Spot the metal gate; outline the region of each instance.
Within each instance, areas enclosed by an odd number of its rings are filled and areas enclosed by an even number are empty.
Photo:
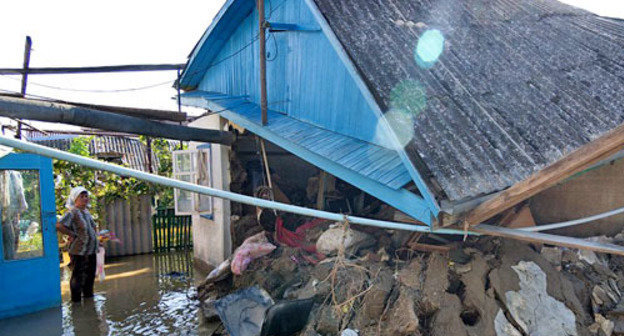
[[[154,251],[157,252],[168,251],[174,249],[188,249],[192,248],[192,220],[190,215],[186,216],[176,216],[174,209],[159,209],[156,214],[152,216],[153,230]]]
[[[59,258],[56,228],[55,230],[56,218],[54,194],[54,179],[52,171],[52,160],[41,156],[30,154],[10,154],[0,159],[0,184],[2,203],[0,221],[0,297],[0,318],[24,314],[61,305]]]

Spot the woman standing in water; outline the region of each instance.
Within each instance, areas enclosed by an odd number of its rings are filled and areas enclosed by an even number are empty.
[[[68,210],[56,225],[57,230],[62,233],[69,236],[70,245],[69,252],[73,266],[70,284],[71,298],[73,302],[80,302],[83,295],[86,298],[93,297],[93,291],[96,268],[96,255],[99,245],[97,235],[97,226],[87,208],[89,201],[89,192],[83,187],[76,187],[71,190],[66,203]]]

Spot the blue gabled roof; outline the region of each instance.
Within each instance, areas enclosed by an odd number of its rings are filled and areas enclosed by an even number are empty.
[[[206,70],[211,66],[212,62],[227,41],[227,37],[238,28],[240,22],[251,13],[255,6],[255,1],[228,0],[215,17],[210,25],[189,56],[189,59],[181,77],[179,85],[182,90],[191,90],[197,87],[204,75]]]

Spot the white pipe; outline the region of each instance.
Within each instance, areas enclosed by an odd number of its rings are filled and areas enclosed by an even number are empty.
[[[351,223],[381,228],[421,232],[429,232],[441,234],[465,234],[463,230],[445,229],[439,229],[433,230],[429,227],[371,219],[334,213],[256,198],[231,192],[216,189],[156,175],[85,157],[16,139],[0,136],[0,144],[51,158],[67,161],[99,170],[108,171],[123,176],[132,177],[149,182],[197,193],[230,200],[241,203],[314,217],[337,221],[347,220]]]
[[[536,232],[557,229],[577,225],[586,223],[608,217],[616,215],[624,212],[624,207],[621,208],[595,215],[574,220],[548,224],[530,227],[519,228],[519,230]]]

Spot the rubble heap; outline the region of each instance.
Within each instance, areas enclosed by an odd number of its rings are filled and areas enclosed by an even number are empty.
[[[515,241],[496,238],[469,238],[467,242],[432,245],[419,243],[407,234],[338,224],[331,228],[328,223],[309,232],[307,238],[317,242],[318,251],[326,255],[321,261],[305,258],[307,252],[295,247],[279,246],[268,255],[253,260],[241,275],[228,276],[223,280],[203,284],[198,290],[206,319],[218,320],[214,307],[215,301],[237,290],[255,286],[261,287],[277,302],[313,298],[315,303],[307,323],[299,335],[468,335],[472,336],[539,335],[624,335],[624,258],[568,249],[531,245]],[[240,222],[253,234],[259,230],[249,225],[250,218],[243,218]],[[217,333],[227,334],[222,327]]]

